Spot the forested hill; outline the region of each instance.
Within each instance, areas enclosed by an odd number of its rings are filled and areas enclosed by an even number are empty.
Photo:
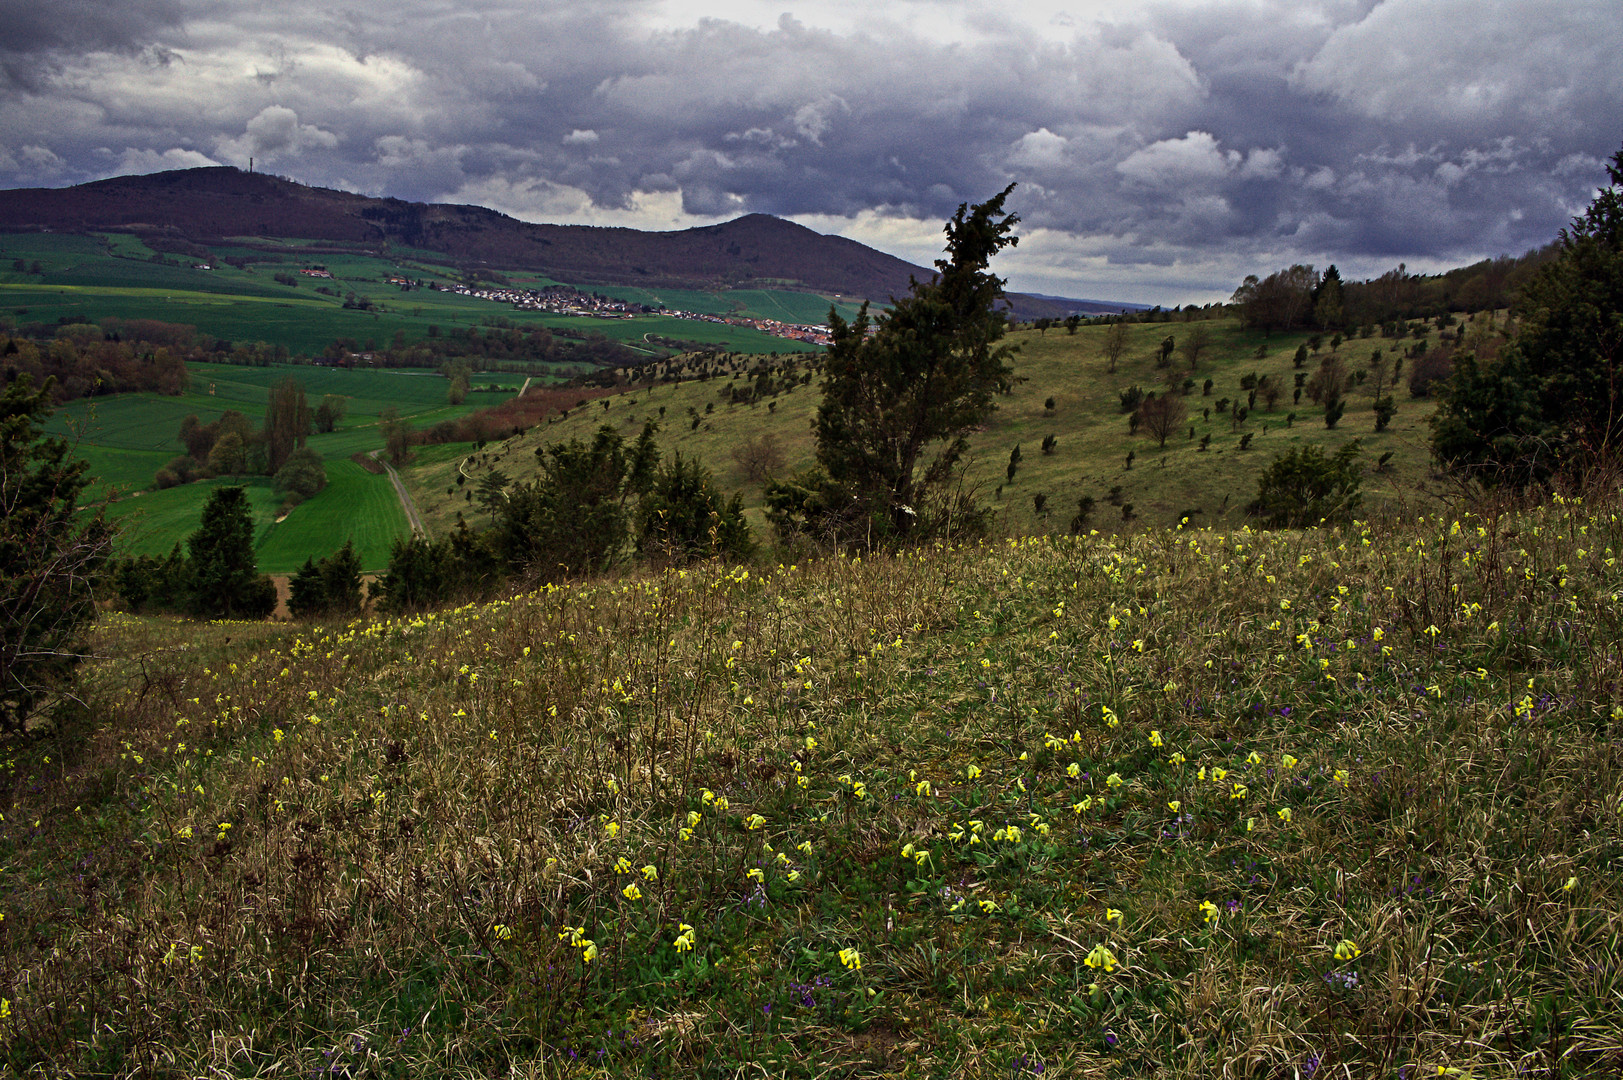
[[[573,284],[640,284],[658,287],[772,286],[885,300],[907,290],[910,275],[926,276],[929,271],[842,237],[822,235],[795,223],[756,213],[723,224],[674,232],[527,223],[478,206],[416,203],[306,186],[273,176],[217,166],[109,179],[66,188],[11,190],[0,201],[0,230],[77,231],[115,229],[209,244],[228,238],[281,237],[359,245],[411,247],[439,252],[472,266],[540,271]]]

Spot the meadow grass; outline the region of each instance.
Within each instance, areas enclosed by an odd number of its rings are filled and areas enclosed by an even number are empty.
[[[1613,490],[1522,510],[1376,521],[1333,532],[1161,529],[1122,536],[1046,537],[780,566],[703,564],[544,588],[494,603],[411,617],[311,626],[184,623],[110,615],[100,624],[78,711],[41,740],[8,748],[0,839],[0,1043],[17,1074],[82,1075],[1196,1077],[1614,1076],[1623,1068],[1620,699],[1620,508]]]

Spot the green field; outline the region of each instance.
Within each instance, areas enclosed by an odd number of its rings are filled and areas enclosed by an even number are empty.
[[[597,335],[641,349],[649,335],[704,342],[743,352],[802,352],[809,347],[744,328],[651,316],[620,320],[580,318],[517,310],[503,304],[426,289],[403,292],[385,279],[392,275],[451,282],[457,273],[432,252],[395,249],[386,256],[363,252],[306,254],[297,241],[216,247],[212,270],[197,269],[198,259],[169,255],[178,265],[150,261],[156,253],[130,235],[0,234],[0,313],[21,321],[54,322],[62,318],[149,318],[190,325],[231,342],[262,341],[285,345],[293,352],[316,356],[332,341],[348,337],[366,350],[387,346],[399,332],[407,344],[427,338],[431,324],[443,330],[506,320],[518,327],[541,327]],[[828,300],[811,294],[766,290],[710,293],[671,291],[667,305],[685,310],[821,322],[827,315]],[[326,267],[333,280],[300,277],[295,287],[273,281],[276,273],[293,273],[314,263]],[[508,277],[518,287],[539,287],[558,283],[536,274],[514,273]],[[603,288],[589,291],[653,302],[645,290]],[[343,298],[351,292],[375,305],[371,311],[344,309]],[[15,260],[41,264],[42,276],[11,268]],[[255,259],[241,270],[219,260],[228,255]],[[316,294],[316,287],[332,288],[338,296]]]
[[[381,571],[386,566],[392,542],[409,534],[406,518],[387,476],[371,474],[350,460],[327,461],[328,486],[320,493],[293,509],[283,521],[275,520],[284,497],[274,492],[267,477],[221,477],[125,498],[109,505],[108,516],[123,527],[119,550],[126,555],[164,555],[198,528],[204,504],[215,487],[242,485],[248,492],[255,533],[255,553],[259,572],[284,575],[298,570],[308,558],[320,558],[352,539],[365,571]]]

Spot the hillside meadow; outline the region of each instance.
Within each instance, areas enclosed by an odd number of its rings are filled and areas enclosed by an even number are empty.
[[[1623,760],[1618,747],[1623,524],[1615,485],[1517,510],[1436,515],[1307,532],[1159,528],[774,565],[698,564],[542,588],[495,603],[403,618],[317,625],[183,623],[110,614],[99,624],[75,708],[38,741],[7,747],[0,798],[0,1052],[16,1076],[426,1076],[1397,1077],[1616,1076],[1622,1068]]]
[[[1295,447],[1315,446],[1330,454],[1355,438],[1362,442],[1366,507],[1415,512],[1436,507],[1441,483],[1432,474],[1429,418],[1436,403],[1407,394],[1408,359],[1395,390],[1397,411],[1385,431],[1374,431],[1374,381],[1351,385],[1344,415],[1333,430],[1307,394],[1293,402],[1296,375],[1309,378],[1331,350],[1327,338],[1299,369],[1292,358],[1310,334],[1262,335],[1229,318],[1203,321],[1129,324],[1127,345],[1113,373],[1102,355],[1106,326],[1009,333],[1017,382],[982,430],[970,434],[963,484],[993,514],[993,532],[1015,535],[1067,534],[1083,497],[1095,500],[1087,525],[1102,530],[1173,525],[1187,516],[1193,524],[1240,526],[1268,462]],[[744,444],[770,438],[782,460],[775,474],[785,477],[815,464],[814,418],[821,397],[815,358],[731,356],[709,363],[713,377],[669,381],[670,364],[652,366],[650,382],[575,410],[517,436],[403,473],[431,530],[448,529],[458,515],[477,517],[472,483],[494,469],[519,482],[536,473],[536,451],[561,440],[589,440],[603,423],[633,440],[647,421],[659,423],[662,452],[698,459],[712,471],[719,489],[741,491],[758,533],[764,529],[762,482],[750,478],[735,452]],[[1162,447],[1142,429],[1132,435],[1121,394],[1133,387],[1180,397],[1188,416]],[[1353,374],[1379,349],[1389,373],[1394,359],[1417,342],[1375,336],[1344,341],[1337,353]],[[1169,335],[1180,341],[1200,328],[1211,340],[1192,371],[1180,353],[1165,367],[1158,366],[1159,344]],[[1259,398],[1242,421],[1222,405],[1249,400],[1242,379],[1264,375],[1283,389],[1273,410]],[[784,387],[774,396],[736,401],[762,374]],[[1006,468],[1017,446],[1021,457],[1012,482]]]

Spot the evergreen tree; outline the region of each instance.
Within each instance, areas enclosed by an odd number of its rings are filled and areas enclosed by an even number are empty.
[[[1561,233],[1556,258],[1542,267],[1525,287],[1518,307],[1522,317],[1515,338],[1494,362],[1465,357],[1457,361],[1442,404],[1433,417],[1433,450],[1447,465],[1490,484],[1503,483],[1518,487],[1541,480],[1556,471],[1614,458],[1623,448],[1623,150],[1616,152],[1607,167],[1609,182],[1582,216]]]
[[[114,529],[99,513],[90,517],[79,512],[78,500],[86,484],[86,462],[68,458],[68,445],[63,440],[42,438],[42,423],[50,414],[50,380],[36,392],[31,377],[25,374],[8,384],[0,396],[0,731],[19,731],[52,690],[68,681],[84,653],[83,633],[95,616],[95,592],[110,553]]]
[[[912,281],[908,295],[894,301],[890,310],[871,319],[865,304],[852,324],[830,311],[831,341],[825,362],[824,396],[815,421],[818,461],[832,484],[816,486],[847,491],[853,503],[842,516],[867,536],[904,538],[920,529],[931,531],[951,517],[933,504],[956,472],[970,432],[984,423],[994,406],[994,396],[1012,387],[1011,348],[996,344],[1006,331],[1005,317],[993,306],[1003,294],[1003,281],[987,270],[992,256],[1018,242],[1012,232],[1019,218],[1002,210],[1013,186],[974,208],[963,204],[946,226],[946,259],[936,260],[937,274],[928,282]]]
[[[200,526],[187,540],[191,573],[191,612],[199,617],[260,619],[269,616],[276,606],[276,590],[269,578],[258,574],[253,549],[253,527],[244,487],[220,487],[213,492],[203,510]]]
[[[738,492],[726,499],[715,489],[711,473],[694,459],[685,459],[678,453],[669,465],[660,468],[638,509],[637,544],[639,553],[646,555],[658,553],[681,559],[720,556],[737,559],[746,558],[755,547]]]

